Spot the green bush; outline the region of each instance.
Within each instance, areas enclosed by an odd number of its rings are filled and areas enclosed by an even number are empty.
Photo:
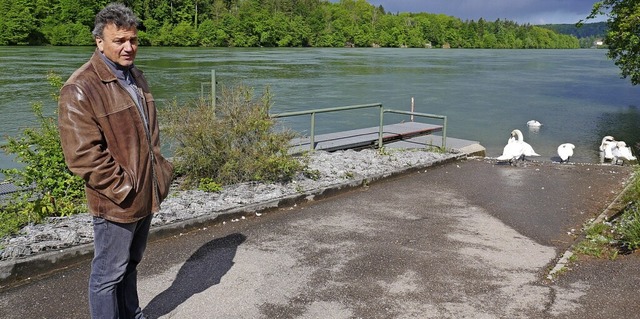
[[[86,211],[84,196],[84,181],[70,172],[66,166],[60,142],[59,133],[57,129],[57,118],[53,116],[44,116],[41,103],[33,103],[32,108],[39,127],[23,129],[21,136],[7,138],[7,142],[0,147],[8,154],[14,155],[17,162],[22,163],[23,167],[8,169],[0,169],[0,173],[5,174],[5,179],[24,191],[15,193],[12,197],[2,204],[2,209],[0,213],[0,236],[4,236],[15,232],[28,223],[37,223],[50,216],[65,216]],[[50,73],[48,79],[51,85],[59,89],[62,83],[59,76]]]
[[[79,23],[66,23],[64,24],[58,24],[49,28],[44,30],[45,33],[49,41],[52,45],[62,46],[67,45],[90,45],[94,43],[90,28]]]
[[[222,185],[221,185],[210,178],[201,178],[198,185],[198,190],[201,190],[207,192],[218,192],[222,190]]]
[[[294,135],[289,131],[274,131],[274,121],[269,115],[271,97],[268,88],[258,100],[254,99],[253,90],[241,84],[229,88],[223,87],[215,110],[203,101],[197,101],[181,106],[174,102],[161,110],[161,114],[163,118],[164,128],[163,132],[172,142],[175,157],[173,161],[179,174],[184,176],[187,186],[193,186],[205,178],[222,185],[251,181],[274,182],[283,182],[289,180],[304,168],[301,163],[288,153],[290,140]]]

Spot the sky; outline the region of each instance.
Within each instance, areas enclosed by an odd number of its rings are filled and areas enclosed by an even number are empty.
[[[450,15],[465,20],[477,20],[483,18],[488,21],[493,21],[497,19],[514,21],[520,24],[573,24],[584,19],[589,15],[594,4],[598,0],[366,0],[371,4],[377,6],[382,5],[387,12],[395,13],[402,12],[424,12]],[[597,19],[585,22],[592,22],[605,21],[604,16]]]

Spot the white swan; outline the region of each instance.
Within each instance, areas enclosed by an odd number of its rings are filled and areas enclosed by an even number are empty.
[[[612,160],[613,158],[612,149],[615,147],[616,143],[614,137],[610,136],[604,136],[602,140],[601,144],[599,148],[600,156],[600,161],[602,164],[606,160]]]
[[[525,160],[525,156],[539,156],[528,143],[524,142],[522,133],[519,129],[514,129],[511,133],[508,141],[506,146],[504,147],[502,155],[496,158],[496,160],[501,161],[508,161],[512,164],[517,164],[518,159]]]
[[[526,156],[541,156],[535,152],[531,145],[527,143],[524,141],[522,132],[518,129],[516,129],[512,131],[511,136],[515,136],[516,137],[516,141],[522,144],[523,148],[523,155]],[[524,161],[524,156],[523,159]]]
[[[573,156],[575,145],[570,143],[564,143],[558,146],[557,152],[561,160],[560,162],[562,163],[564,162],[568,162],[571,156]]]
[[[522,144],[518,142],[512,134],[508,141],[506,146],[504,147],[502,155],[496,158],[497,161],[507,161],[511,164],[517,164],[517,161],[524,156],[524,148]]]
[[[617,141],[611,150],[612,156],[612,163],[617,165],[620,160],[623,166],[625,161],[632,161],[638,159],[632,155],[631,149],[628,147],[624,141]]]
[[[534,120],[530,120],[527,122],[527,126],[532,127],[538,127],[542,126],[542,123],[538,122],[540,121]]]

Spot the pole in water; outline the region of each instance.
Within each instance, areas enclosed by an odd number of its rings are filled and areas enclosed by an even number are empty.
[[[414,98],[415,97],[411,97],[411,112],[413,113],[415,109]],[[410,118],[412,123],[414,120],[414,116],[412,113]]]
[[[211,72],[211,105],[214,112],[215,115],[216,103],[216,73],[214,69],[212,69]]]

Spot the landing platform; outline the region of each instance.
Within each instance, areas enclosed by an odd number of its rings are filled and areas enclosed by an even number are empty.
[[[372,127],[368,128],[358,129],[325,134],[319,134],[314,136],[314,150],[335,151],[340,150],[373,147],[377,145],[379,137],[379,127]],[[442,126],[415,122],[403,122],[405,123],[392,124],[383,126],[383,144],[398,140],[407,139],[418,136],[430,134],[436,132],[442,131]],[[296,138],[291,141],[292,148],[291,152],[295,154],[311,150],[310,137]]]
[[[405,122],[401,123],[388,125],[383,126],[383,143],[386,148],[427,148],[435,146],[439,148],[442,144],[442,136],[431,134],[443,131],[443,127],[439,125],[435,125],[416,122]],[[368,148],[377,146],[379,131],[379,127],[366,128],[318,135],[314,136],[314,150],[322,150],[331,152],[339,150]],[[446,137],[446,149],[450,152],[459,152],[467,154],[469,156],[485,156],[485,148],[476,141],[472,141],[456,138]],[[310,141],[309,137],[295,138],[291,142],[292,147],[290,151],[293,154],[298,154],[311,150]]]
[[[469,156],[475,156],[486,157],[486,149],[478,141],[474,141],[449,137],[448,137],[446,139],[446,149],[448,152],[463,153]],[[388,148],[428,148],[434,146],[442,146],[442,136],[438,135],[428,135],[426,136],[421,136],[395,141],[384,145]]]

